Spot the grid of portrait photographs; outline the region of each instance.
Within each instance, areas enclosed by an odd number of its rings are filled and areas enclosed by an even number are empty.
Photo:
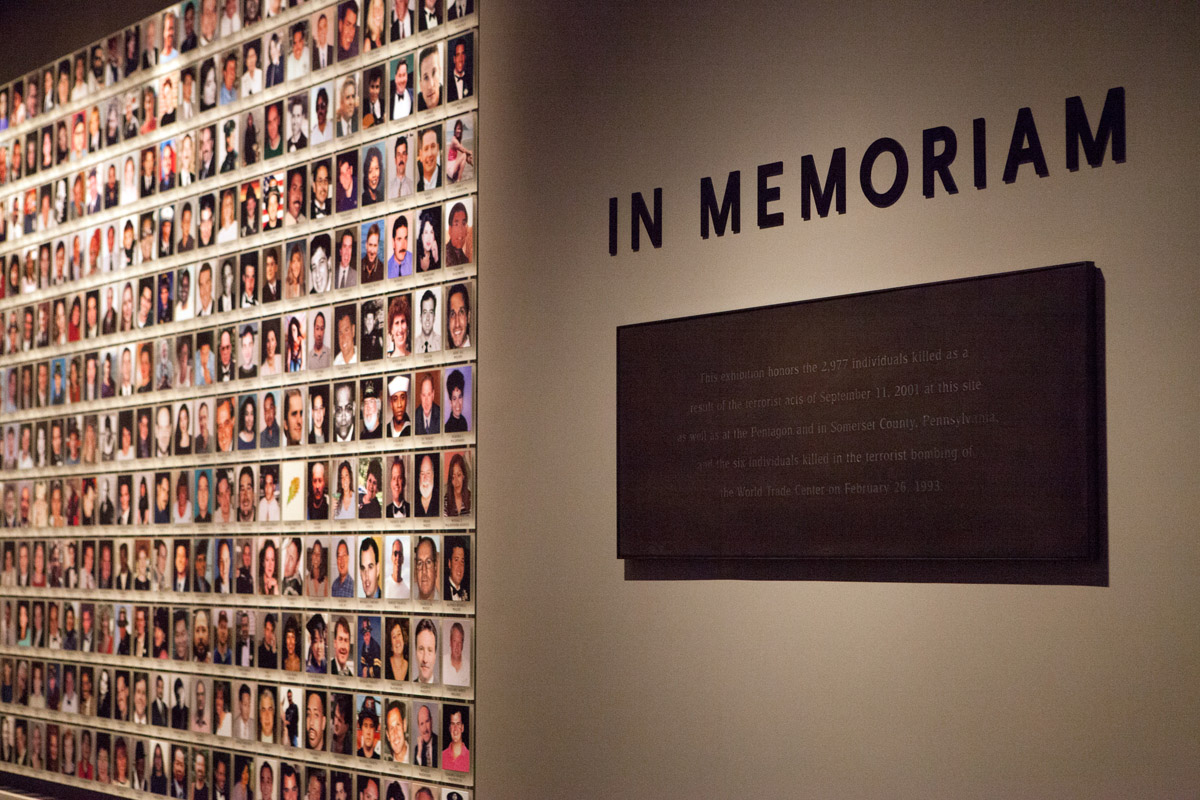
[[[182,0],[0,88],[0,772],[118,796],[162,795],[192,800],[471,800],[473,793],[477,323],[477,0]]]

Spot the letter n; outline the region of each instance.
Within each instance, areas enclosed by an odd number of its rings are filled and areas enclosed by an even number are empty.
[[[652,216],[647,208],[643,195],[639,192],[631,194],[631,250],[635,252],[639,251],[641,227],[644,226],[654,248],[662,248],[662,188],[654,188],[653,204],[654,208]]]

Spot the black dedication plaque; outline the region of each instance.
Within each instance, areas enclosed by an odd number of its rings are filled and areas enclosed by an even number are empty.
[[[630,578],[764,578],[1107,584],[1104,406],[1103,277],[1091,263],[1082,263],[618,328],[618,553]]]

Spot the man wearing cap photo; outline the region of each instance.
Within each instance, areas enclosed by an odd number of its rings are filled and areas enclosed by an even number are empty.
[[[375,699],[369,696],[363,699],[358,719],[359,728],[358,737],[360,745],[356,754],[361,758],[380,759],[380,744],[378,736],[379,729],[378,716],[375,705]]]
[[[370,619],[363,616],[360,620],[360,651],[358,677],[363,678],[378,679],[381,674],[382,664],[380,643],[373,633]],[[378,589],[373,596],[379,597]],[[378,618],[374,619],[378,624]]]
[[[361,401],[362,423],[359,433],[359,440],[378,439],[382,437],[383,429],[381,417],[382,400],[380,396],[382,392],[382,382],[380,378],[362,380],[361,389]]]
[[[387,437],[396,438],[411,435],[411,421],[407,411],[407,407],[410,378],[404,375],[393,376],[388,385],[389,398],[392,414],[387,424]]]

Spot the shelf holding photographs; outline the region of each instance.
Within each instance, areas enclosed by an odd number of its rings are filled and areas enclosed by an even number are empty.
[[[476,60],[480,30],[473,0],[182,1],[0,89],[0,771],[116,795],[232,800],[344,800],[469,800],[473,786],[476,359],[478,317]]]

